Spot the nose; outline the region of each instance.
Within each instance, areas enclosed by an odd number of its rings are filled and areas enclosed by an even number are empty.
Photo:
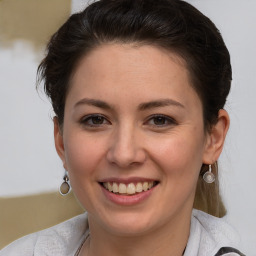
[[[143,141],[138,131],[134,127],[130,126],[123,126],[116,130],[113,134],[111,140],[109,149],[107,153],[107,160],[112,164],[116,165],[121,168],[127,168],[135,165],[139,165],[143,164],[146,158],[146,153],[143,147]]]

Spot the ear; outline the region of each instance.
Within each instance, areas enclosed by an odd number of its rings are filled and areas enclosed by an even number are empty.
[[[229,127],[230,121],[228,113],[223,109],[220,109],[218,115],[218,120],[216,124],[212,127],[210,132],[208,133],[203,158],[203,163],[208,164],[212,164],[217,161],[222,151],[227,132]]]
[[[57,152],[63,163],[63,168],[67,170],[66,166],[65,155],[65,151],[63,139],[63,133],[61,128],[59,124],[58,118],[55,116],[53,120],[54,124],[54,133],[55,147]]]

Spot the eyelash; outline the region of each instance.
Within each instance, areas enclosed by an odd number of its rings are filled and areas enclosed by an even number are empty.
[[[90,115],[85,116],[81,119],[80,123],[86,126],[93,127],[101,127],[101,126],[106,124],[110,124],[110,123],[104,115],[98,114],[92,114]],[[93,119],[94,118],[101,118],[103,122],[103,123],[98,124],[92,123]]]
[[[144,124],[147,125],[149,125],[155,128],[164,128],[168,126],[177,125],[177,121],[172,118],[168,116],[160,114],[154,114],[148,118]],[[83,117],[80,122],[83,125],[90,127],[102,127],[102,126],[107,124],[107,125],[111,124],[105,116],[101,114],[92,114]],[[102,122],[103,123],[96,124],[98,123],[93,123],[93,118],[100,118]],[[160,124],[156,124],[155,122],[158,117],[159,120],[157,121],[162,121],[165,123]],[[150,125],[150,121],[152,121],[155,123],[151,124]]]
[[[148,125],[153,126],[159,128],[164,128],[168,126],[174,125],[178,125],[177,124],[176,120],[175,120],[172,118],[168,116],[161,114],[155,114],[151,116],[150,116],[145,123],[147,124],[148,123],[151,121],[156,121],[157,118],[161,118],[164,122],[164,124],[159,124],[153,123],[155,124],[150,124]]]

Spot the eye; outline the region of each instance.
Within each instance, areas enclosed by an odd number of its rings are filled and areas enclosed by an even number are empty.
[[[159,114],[154,114],[156,115],[151,116],[146,123],[152,126],[163,127],[171,125],[174,125],[178,123],[172,118],[171,117]]]
[[[106,124],[110,124],[110,123],[103,115],[97,114],[91,114],[93,115],[88,115],[82,118],[81,123],[84,125],[94,127],[98,127]]]

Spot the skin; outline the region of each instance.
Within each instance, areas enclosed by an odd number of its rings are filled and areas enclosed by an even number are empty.
[[[202,104],[197,94],[191,86],[188,72],[183,61],[174,54],[152,46],[138,46],[126,44],[108,44],[95,49],[83,58],[75,71],[66,100],[63,125],[61,130],[56,117],[54,121],[55,146],[64,166],[68,171],[72,187],[78,199],[88,212],[91,235],[82,248],[81,255],[175,255],[182,255],[189,236],[190,220],[198,176],[202,163],[211,164],[217,160],[221,152],[229,123],[227,112],[220,109],[218,122],[210,132],[206,132],[203,123]],[[106,198],[99,182],[105,179],[135,179],[133,177],[154,180],[158,182],[151,195],[141,202],[131,205],[119,205]],[[100,116],[91,118],[92,114]]]

